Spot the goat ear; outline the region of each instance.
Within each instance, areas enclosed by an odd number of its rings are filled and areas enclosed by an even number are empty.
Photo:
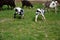
[[[55,3],[58,3],[56,0]]]

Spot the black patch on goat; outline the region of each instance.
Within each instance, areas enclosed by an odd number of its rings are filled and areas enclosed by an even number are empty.
[[[19,10],[15,9],[16,12]]]
[[[19,10],[22,12],[23,12],[23,10]]]

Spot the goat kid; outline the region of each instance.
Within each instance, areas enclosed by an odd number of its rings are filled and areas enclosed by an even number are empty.
[[[19,7],[15,7],[14,10],[15,10],[14,17],[15,19],[17,14],[21,16],[21,18],[24,18],[24,10],[23,9]]]
[[[49,2],[48,1],[43,5],[45,5],[45,9],[46,7],[48,11],[48,8],[52,8],[53,9],[54,7],[55,11],[56,14],[57,10],[57,6],[58,2],[57,1],[53,1]]]
[[[37,9],[36,11],[35,22],[37,22],[37,19],[39,15],[40,15],[43,17],[41,18],[45,20],[44,12],[45,13],[44,9]]]

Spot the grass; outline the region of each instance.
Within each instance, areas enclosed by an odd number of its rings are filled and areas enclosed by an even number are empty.
[[[52,11],[49,13],[47,12],[45,13],[46,21],[41,20],[41,17],[38,18],[38,22],[34,22],[35,12],[37,8],[41,8],[42,7],[41,4],[36,3],[35,5],[34,3],[34,8],[28,9],[30,8],[24,8],[25,12],[24,10],[25,15],[24,19],[20,19],[16,18],[16,19],[13,18],[14,10],[4,10],[0,11],[0,40],[60,40],[60,7],[58,7],[58,11],[59,10],[57,14],[54,13],[54,11]],[[20,3],[16,3],[18,4],[16,5],[21,7]],[[5,8],[4,6],[3,8]],[[40,19],[39,20],[39,18],[40,18]]]

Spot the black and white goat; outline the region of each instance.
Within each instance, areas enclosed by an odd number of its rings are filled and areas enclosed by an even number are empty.
[[[19,7],[15,7],[14,10],[15,10],[14,17],[15,19],[17,14],[21,16],[21,18],[24,18],[24,10],[23,9]]]
[[[47,1],[44,5],[45,5],[45,9],[46,7],[48,11],[49,8],[54,8],[55,10],[55,14],[57,11],[57,6],[58,2],[56,1],[50,1],[52,2]]]
[[[36,11],[35,22],[37,22],[37,19],[40,14],[42,17],[42,19],[46,20],[45,19],[45,15],[44,17],[45,10],[43,9],[39,9],[39,7]]]

